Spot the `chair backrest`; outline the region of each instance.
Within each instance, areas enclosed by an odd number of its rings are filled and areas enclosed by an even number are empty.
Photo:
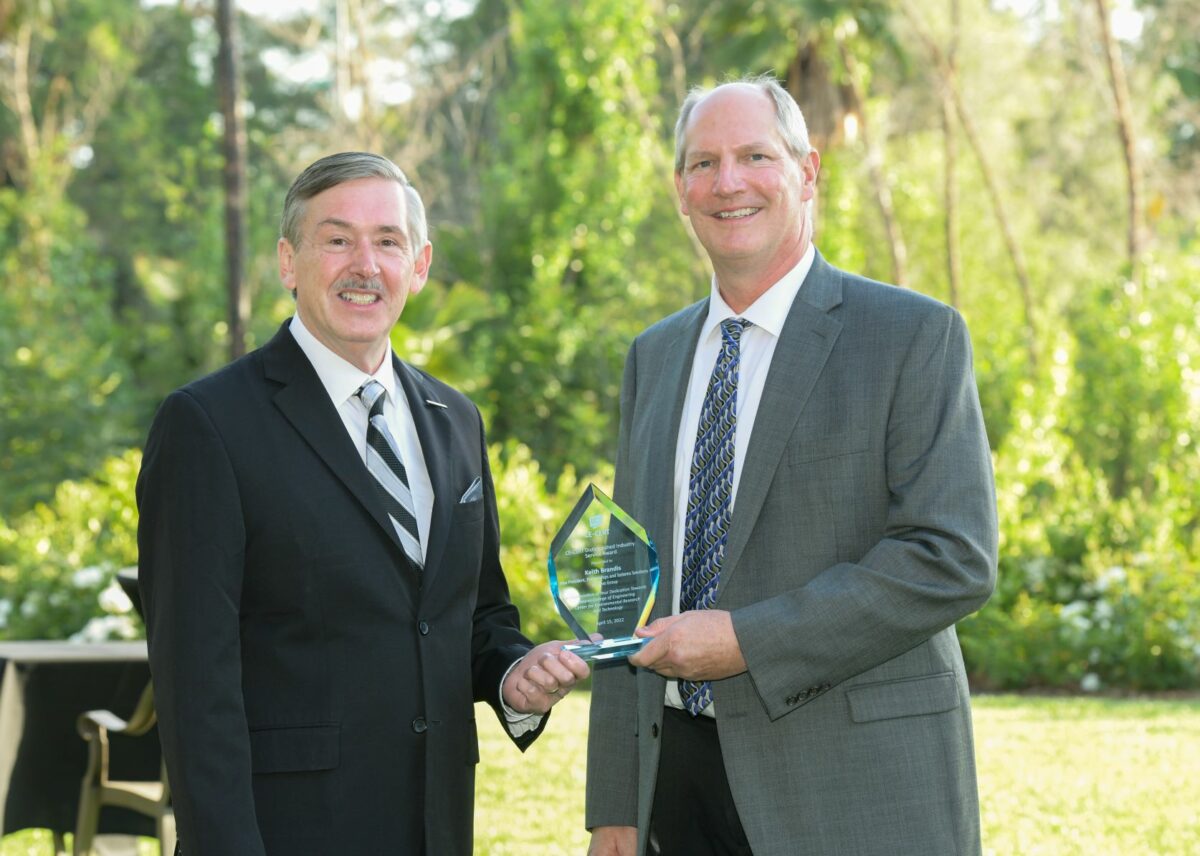
[[[153,681],[147,683],[134,710],[127,721],[127,725],[123,733],[129,736],[140,736],[146,733],[155,726],[157,719],[153,694]]]

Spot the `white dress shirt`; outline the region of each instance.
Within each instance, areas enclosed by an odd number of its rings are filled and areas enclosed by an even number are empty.
[[[367,447],[368,409],[356,393],[370,378],[378,381],[385,388],[384,418],[399,447],[413,499],[423,561],[426,554],[434,500],[434,493],[417,431],[414,424],[408,400],[398,385],[393,366],[391,347],[377,370],[372,374],[365,373],[328,348],[307,329],[297,313],[290,322],[289,330],[311,363],[342,420],[351,439],[365,464]]]
[[[693,452],[707,386],[721,348],[720,324],[727,319],[741,318],[750,322],[741,335],[738,385],[737,389],[734,468],[731,491],[731,515],[736,513],[736,495],[759,404],[778,340],[794,300],[815,259],[815,250],[811,241],[800,261],[743,312],[735,313],[720,295],[715,276],[712,283],[708,314],[699,334],[677,439],[675,470],[675,513],[673,539],[674,573],[672,614],[679,612],[685,525]],[[667,681],[667,705],[683,708],[676,680]],[[704,715],[715,716],[715,703],[705,708]]]

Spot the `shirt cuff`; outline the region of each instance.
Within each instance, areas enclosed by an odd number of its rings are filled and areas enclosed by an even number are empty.
[[[504,724],[511,737],[515,738],[537,729],[545,716],[541,714],[527,714],[514,711],[505,701],[503,695],[503,685],[512,669],[521,661],[519,660],[513,663],[505,673],[501,681],[500,687],[499,698],[505,721]]]

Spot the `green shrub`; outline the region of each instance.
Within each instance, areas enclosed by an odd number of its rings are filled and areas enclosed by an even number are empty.
[[[501,557],[513,600],[520,609],[524,633],[536,641],[569,638],[572,634],[555,610],[548,588],[547,562],[550,543],[590,480],[607,492],[611,490],[611,473],[604,473],[589,479],[579,479],[570,467],[560,475],[553,490],[548,487],[546,477],[527,447],[514,443],[491,447],[490,455],[496,489],[502,537]]]
[[[973,682],[981,688],[1064,687],[1093,690],[1108,687],[1142,690],[1200,687],[1200,524],[1194,486],[1200,482],[1200,457],[1189,434],[1180,426],[1171,443],[1165,445],[1161,432],[1133,433],[1120,442],[1128,451],[1119,458],[1124,462],[1151,461],[1143,466],[1118,468],[1100,436],[1118,436],[1120,400],[1101,404],[1098,392],[1092,395],[1098,434],[1087,433],[1087,415],[1080,411],[1080,385],[1102,386],[1100,380],[1081,381],[1079,373],[1118,369],[1092,350],[1082,360],[1075,353],[1085,347],[1064,336],[1052,354],[1053,364],[1042,389],[1027,383],[1014,407],[1014,422],[995,458],[1000,527],[1000,566],[996,592],[986,606],[958,626]],[[1172,401],[1170,411],[1194,418],[1199,396],[1190,401]],[[1163,354],[1180,344],[1172,331],[1158,343]],[[1136,426],[1143,420],[1137,415],[1124,422]]]
[[[0,638],[17,639],[78,639],[135,638],[143,634],[142,625],[115,579],[118,569],[136,564],[136,514],[134,487],[141,459],[139,450],[105,460],[97,472],[86,480],[61,482],[49,504],[39,504],[15,518],[11,526],[0,521]]]

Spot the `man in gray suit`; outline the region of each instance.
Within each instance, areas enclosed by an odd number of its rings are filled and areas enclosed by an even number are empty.
[[[626,362],[615,496],[660,546],[663,585],[644,648],[625,665],[596,670],[590,729],[586,821],[593,833],[591,854],[688,854],[957,856],[981,852],[968,686],[954,623],[983,605],[995,585],[997,534],[993,477],[964,322],[953,309],[925,297],[841,271],[826,263],[813,246],[811,207],[819,166],[795,101],[771,78],[755,78],[689,94],[676,125],[676,185],[682,208],[711,259],[714,275],[710,297],[652,326],[635,340]]]

